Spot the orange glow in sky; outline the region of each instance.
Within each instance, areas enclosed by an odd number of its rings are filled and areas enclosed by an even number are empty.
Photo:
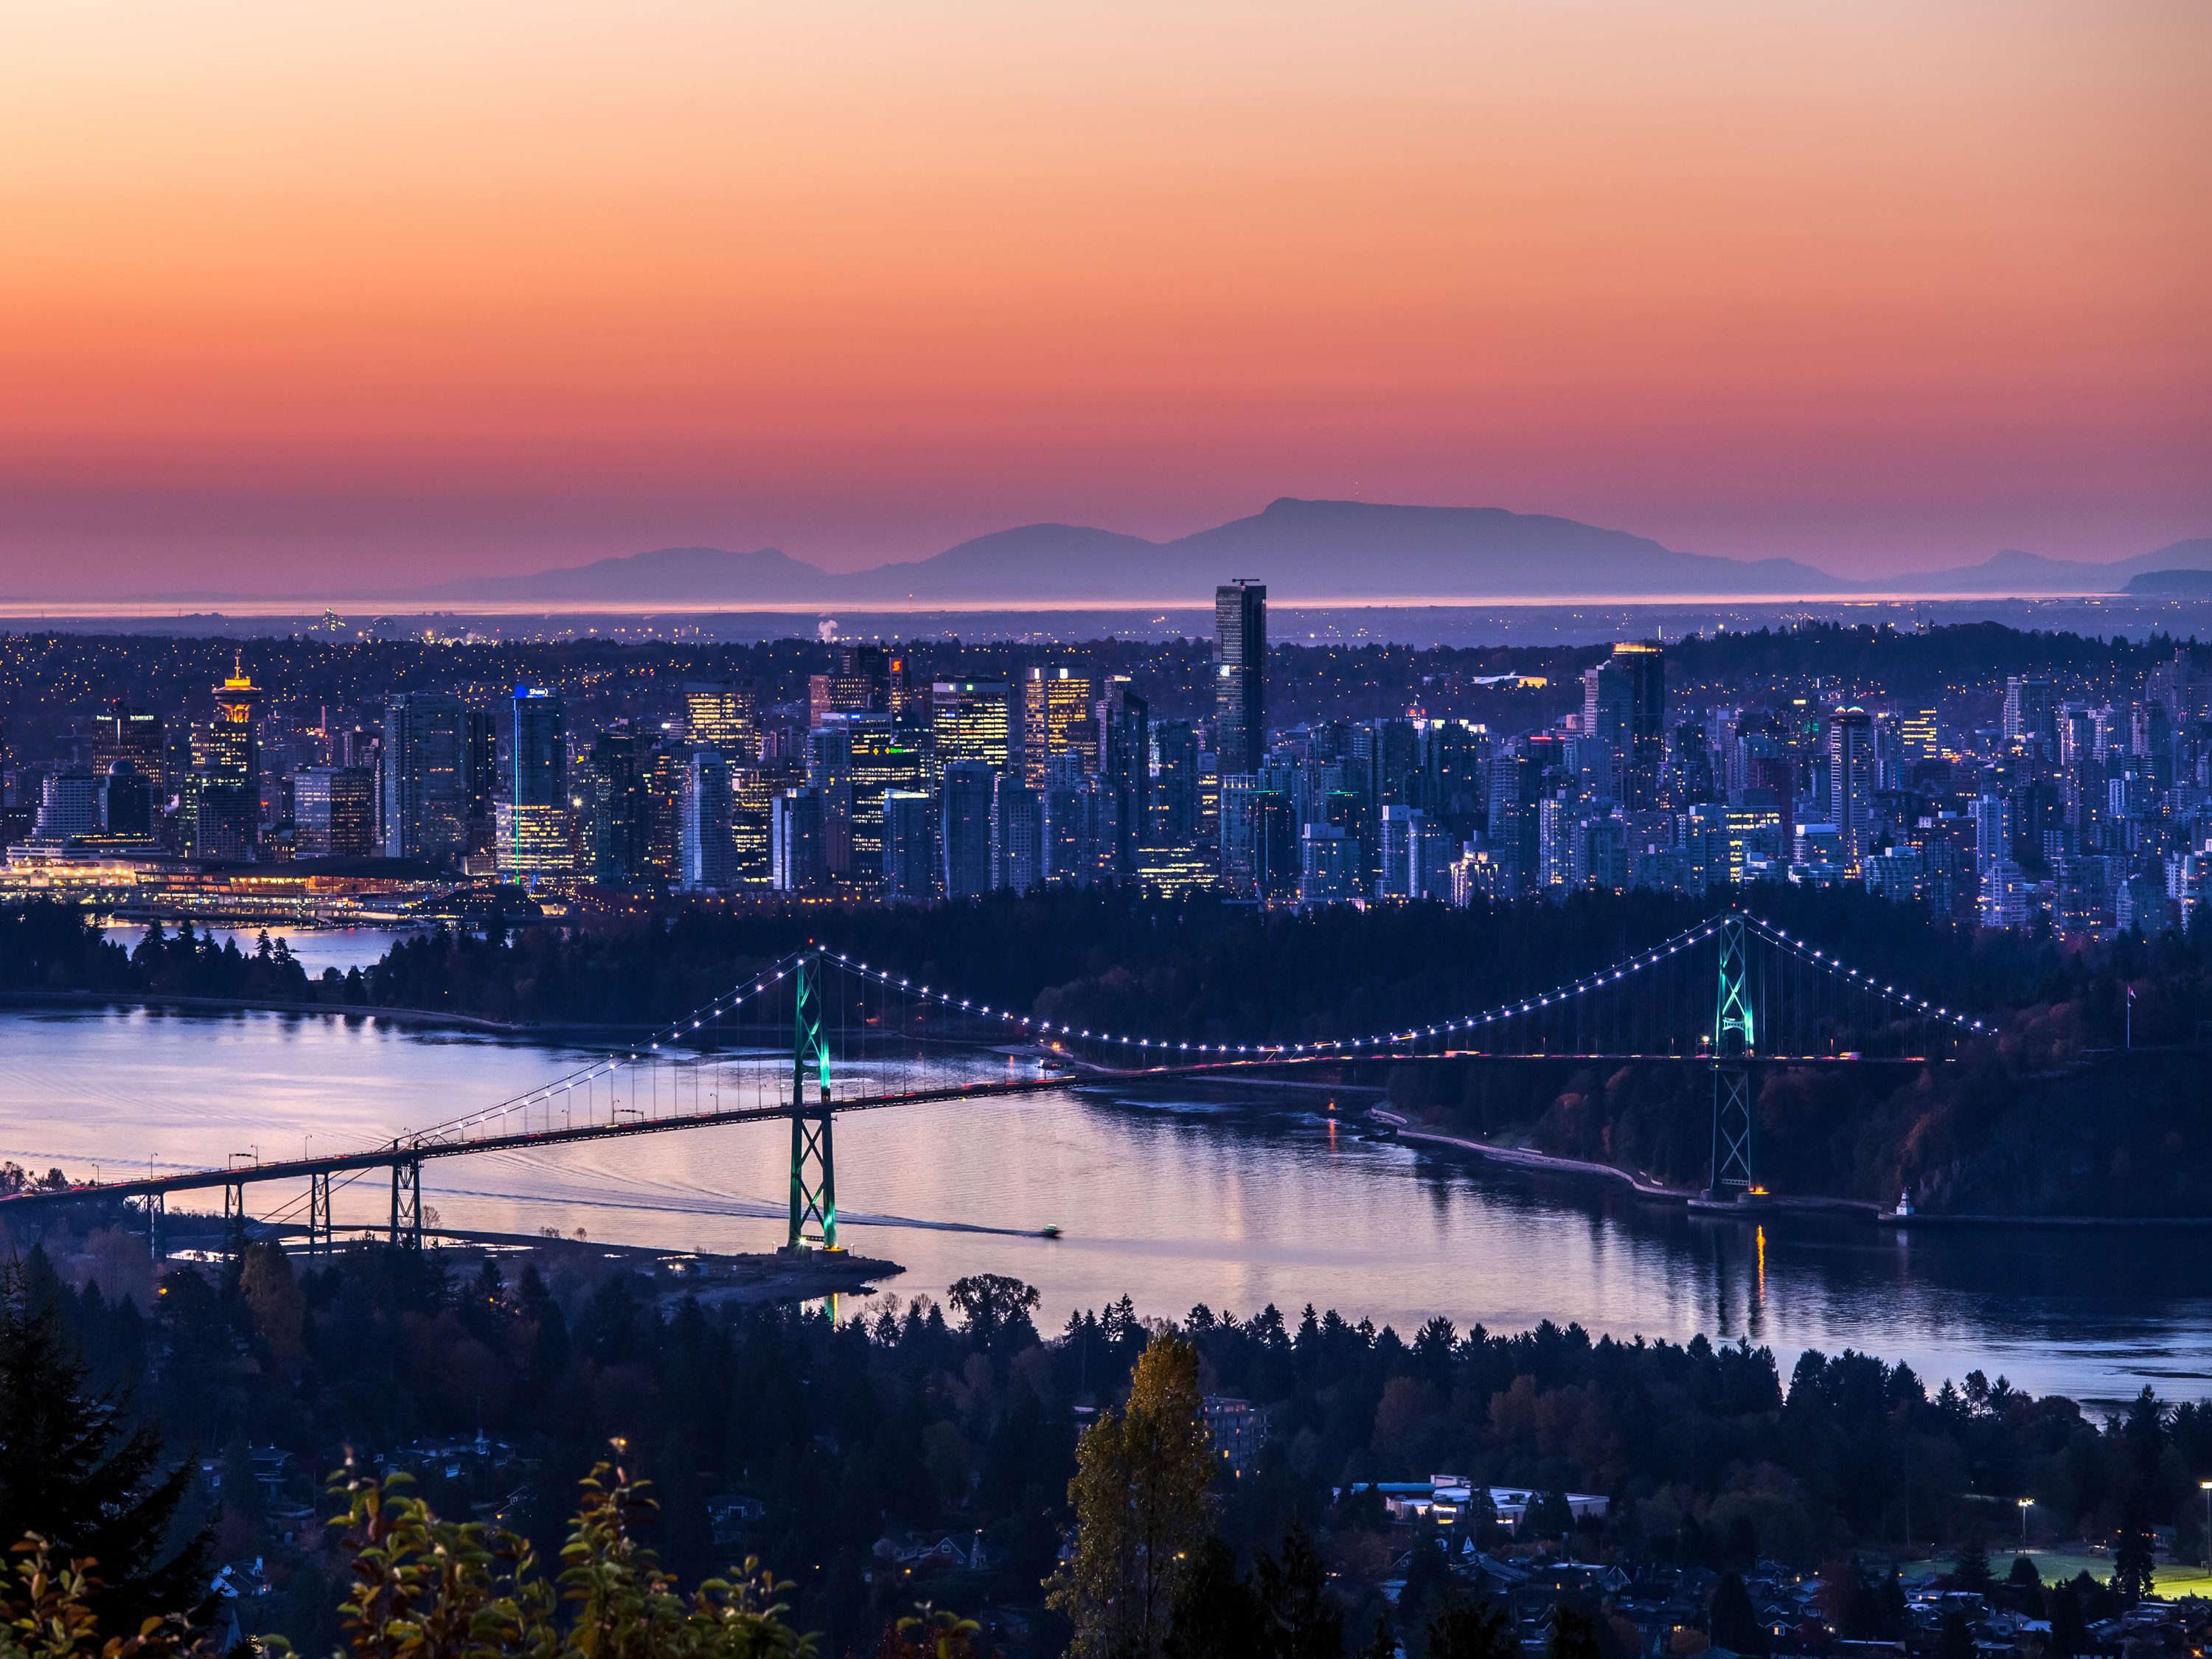
[[[304,588],[543,568],[670,544],[775,546],[837,569],[928,554],[966,536],[1044,518],[1171,536],[1298,494],[1555,512],[1733,556],[1789,556],[1863,575],[1980,559],[2002,547],[2111,559],[2212,528],[2212,6],[2115,0],[1513,0],[1513,3],[945,0],[943,3],[353,0],[17,0],[0,34],[0,595],[197,586]]]

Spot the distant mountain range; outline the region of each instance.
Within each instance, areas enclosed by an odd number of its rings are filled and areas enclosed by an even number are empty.
[[[1974,595],[2123,592],[2142,573],[2212,568],[2212,537],[2106,564],[2061,561],[2008,550],[1975,566],[1871,581],[1850,580],[1790,559],[1742,561],[1674,550],[1648,538],[1561,518],[1486,508],[1435,507],[1282,498],[1253,515],[1164,543],[1085,526],[1040,523],[981,536],[926,559],[834,574],[770,548],[748,552],[674,547],[526,575],[466,578],[411,590],[340,596],[381,601],[650,605],[743,609],[750,605],[998,604],[1205,605],[1218,582],[1243,576],[1265,581],[1275,603],[1712,596],[1777,599],[1873,592]]]

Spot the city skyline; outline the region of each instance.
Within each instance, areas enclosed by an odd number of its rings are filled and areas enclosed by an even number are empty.
[[[2004,548],[2096,560],[2142,552],[2212,528],[2207,448],[2207,14],[2180,4],[1766,9],[1723,0],[1577,11],[1404,5],[1370,17],[1237,6],[1036,14],[980,0],[923,18],[848,4],[775,17],[661,10],[331,9],[309,21],[241,0],[189,19],[56,8],[23,20],[0,82],[0,128],[15,158],[0,364],[0,591],[318,588],[544,569],[661,545],[775,546],[834,571],[918,556],[1012,524],[1056,520],[1166,538],[1286,495],[1553,513],[1722,557],[1793,557],[1857,578],[1977,561]]]

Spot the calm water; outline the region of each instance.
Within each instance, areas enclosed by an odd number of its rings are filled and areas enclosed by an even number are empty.
[[[1900,1237],[1846,1224],[1709,1222],[1597,1194],[1588,1186],[1484,1172],[1361,1137],[1310,1098],[1243,1102],[1087,1091],[857,1114],[837,1124],[839,1193],[848,1245],[907,1266],[888,1289],[910,1297],[974,1270],[1013,1273],[1042,1288],[1045,1323],[1129,1294],[1142,1312],[1180,1316],[1198,1301],[1247,1316],[1273,1301],[1292,1320],[1307,1303],[1410,1331],[1432,1314],[1511,1331],[1547,1317],[1622,1336],[1735,1338],[1774,1345],[1786,1370],[1800,1348],[1852,1346],[1909,1360],[1932,1382],[1978,1368],[2033,1390],[2112,1401],[2149,1382],[2170,1397],[2212,1395],[2211,1239],[2194,1233],[2013,1231]],[[497,1100],[568,1069],[575,1051],[336,1017],[0,1009],[0,1157],[103,1177],[351,1148]],[[429,1164],[424,1194],[445,1225],[565,1232],[674,1249],[759,1249],[781,1243],[787,1136],[761,1124]],[[389,1200],[380,1171],[337,1193],[339,1222],[379,1220]],[[301,1206],[301,1195],[272,1185],[249,1189],[257,1214]]]

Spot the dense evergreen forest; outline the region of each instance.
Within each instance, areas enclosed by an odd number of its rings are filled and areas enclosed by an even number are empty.
[[[2212,1411],[2143,1397],[2110,1423],[1978,1374],[1940,1383],[1871,1357],[1595,1338],[1579,1328],[1460,1332],[1441,1317],[1407,1334],[1321,1313],[1195,1308],[1172,1323],[1143,1317],[1127,1302],[1036,1325],[1030,1287],[987,1274],[956,1283],[946,1304],[886,1297],[831,1320],[786,1306],[705,1305],[676,1284],[575,1246],[497,1260],[361,1244],[315,1267],[258,1243],[225,1267],[153,1268],[89,1204],[20,1249],[0,1326],[0,1528],[82,1543],[58,1496],[88,1481],[71,1412],[100,1419],[93,1448],[133,1431],[141,1450],[124,1484],[165,1505],[109,1563],[118,1595],[176,1595],[175,1572],[264,1557],[270,1582],[241,1616],[315,1654],[338,1643],[348,1571],[337,1535],[320,1531],[318,1490],[334,1470],[404,1470],[440,1515],[494,1518],[553,1562],[569,1532],[578,1481],[617,1446],[632,1475],[653,1480],[659,1511],[635,1518],[666,1571],[693,1584],[750,1553],[789,1579],[793,1623],[822,1632],[823,1654],[871,1653],[921,1598],[957,1613],[1021,1608],[1034,1652],[1058,1653],[1069,1632],[1042,1603],[1072,1517],[1079,1425],[1127,1397],[1133,1368],[1168,1334],[1186,1346],[1185,1390],[1247,1399],[1265,1413],[1265,1446],[1243,1475],[1213,1478],[1192,1511],[1231,1564],[1255,1563],[1261,1587],[1302,1571],[1355,1645],[1385,1613],[1380,1585],[1403,1574],[1404,1534],[1353,1482],[1425,1478],[1438,1468],[1545,1494],[1522,1536],[1585,1559],[1745,1571],[1761,1558],[1808,1569],[1867,1552],[1910,1559],[2012,1524],[2014,1498],[2033,1496],[2047,1533],[2139,1539],[2171,1522],[2181,1557],[2201,1553],[2197,1480],[2212,1471]],[[1394,1617],[1413,1644],[1452,1581],[1418,1569]],[[950,1535],[960,1551],[915,1579],[899,1552]],[[1577,1522],[1558,1492],[1607,1495],[1607,1517]],[[104,1419],[96,1391],[119,1389],[120,1417]]]

